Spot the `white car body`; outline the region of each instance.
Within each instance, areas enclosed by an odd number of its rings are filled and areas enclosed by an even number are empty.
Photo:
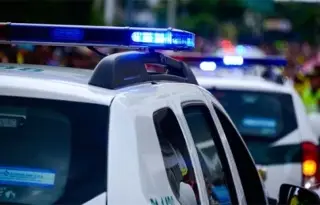
[[[107,191],[94,196],[82,203],[88,205],[126,205],[161,204],[164,197],[173,196],[164,166],[157,136],[153,122],[153,113],[161,108],[170,107],[176,116],[181,127],[188,149],[191,154],[191,160],[195,173],[199,190],[200,205],[209,205],[206,188],[196,148],[181,107],[181,103],[192,101],[203,102],[208,108],[216,126],[226,157],[224,163],[229,164],[232,182],[229,186],[234,186],[235,190],[233,197],[237,204],[245,205],[249,201],[254,199],[258,202],[267,204],[259,178],[249,154],[243,153],[249,158],[244,158],[236,163],[229,142],[219,119],[214,109],[220,109],[222,114],[229,119],[221,105],[209,92],[196,85],[183,83],[165,82],[159,82],[153,85],[148,82],[113,90],[87,85],[93,71],[80,69],[27,65],[0,64],[0,98],[20,99],[19,103],[23,103],[27,100],[33,100],[36,104],[40,100],[53,101],[57,103],[71,102],[74,106],[70,107],[71,109],[80,103],[86,105],[90,104],[109,107],[110,114],[105,116],[109,123],[105,125],[108,130],[108,144],[102,145],[107,147],[106,159],[107,173],[107,179],[106,183]],[[250,169],[238,171],[237,164],[247,162],[252,163],[251,174],[247,175]],[[172,197],[166,204],[180,204],[176,197]],[[257,179],[255,188],[250,185],[244,186],[244,182],[249,182]],[[76,188],[85,187],[92,189],[91,185],[79,184]],[[5,190],[10,188],[5,184],[1,184],[0,189]],[[15,194],[5,195],[11,197],[19,197],[19,193]],[[91,170],[91,176],[97,175],[95,170]],[[95,118],[85,120],[94,122]],[[291,141],[287,139],[279,144]],[[245,145],[239,145],[245,150]],[[38,192],[39,197],[43,192]],[[81,195],[86,196],[86,191]],[[255,189],[254,195],[251,189]],[[37,197],[36,193],[31,197]],[[262,198],[257,200],[258,195]],[[82,197],[80,194],[75,197]]]
[[[305,142],[311,142],[316,145],[318,145],[318,140],[316,135],[312,131],[312,129],[308,122],[308,117],[303,104],[298,94],[290,84],[281,85],[264,79],[258,76],[231,76],[215,76],[209,72],[200,71],[200,69],[194,69],[194,72],[200,85],[209,90],[212,88],[237,91],[254,91],[262,93],[266,92],[270,93],[281,93],[291,95],[298,127],[285,136],[281,137],[281,139],[274,142],[269,146],[271,147],[295,145]],[[272,165],[262,165],[265,169],[267,176],[265,181],[265,185],[269,196],[275,198],[276,198],[281,184],[285,183],[289,183],[302,186],[302,171],[301,162],[299,163],[287,163]],[[259,164],[257,161],[257,165],[259,168]],[[255,159],[254,153],[252,153]]]

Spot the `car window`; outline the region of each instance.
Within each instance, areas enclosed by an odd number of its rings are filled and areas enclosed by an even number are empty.
[[[0,96],[0,136],[1,140],[0,149],[0,203],[27,204],[37,205],[50,204],[81,204],[106,191],[106,156],[108,107],[101,105],[73,102],[16,97],[8,97]]]
[[[270,146],[276,141],[286,136],[290,133],[297,129],[297,120],[293,103],[292,97],[288,94],[269,92],[261,92],[237,90],[217,89],[211,89],[211,91],[223,106],[231,118],[247,145],[257,164],[264,165],[291,163],[296,163],[301,162],[300,145],[296,144],[294,145],[290,144],[278,146]]]
[[[247,204],[266,204],[266,199],[264,189],[262,184],[254,162],[244,142],[236,129],[226,115],[220,109],[213,105],[221,124],[226,136],[232,152],[241,181],[243,189],[245,193]],[[254,192],[251,190],[255,190]]]
[[[285,136],[289,133],[297,129],[297,120],[295,114],[292,97],[288,94],[278,93],[249,91],[220,89],[209,89],[224,107],[235,124],[241,135],[248,138],[252,137],[269,140],[267,139],[273,140],[281,138]]]
[[[203,173],[207,184],[208,192],[209,197],[212,202],[219,204],[232,204],[232,199],[235,205],[236,203],[236,198],[234,190],[235,187],[232,180],[232,176],[230,174],[230,170],[227,162],[225,153],[223,151],[222,144],[217,144],[216,141],[218,140],[219,136],[212,118],[210,114],[209,109],[204,105],[188,105],[183,107],[183,111],[185,116],[197,149],[200,160]],[[222,149],[218,150],[219,145]],[[230,198],[232,193],[234,197]],[[222,161],[223,161],[225,166],[223,166]]]
[[[166,170],[169,183],[174,194],[176,199],[180,201],[182,205],[193,205],[200,204],[199,195],[195,185],[196,181],[193,165],[192,165],[190,156],[182,131],[175,115],[170,108],[164,108],[159,110],[154,113],[154,122],[163,157],[164,163]]]

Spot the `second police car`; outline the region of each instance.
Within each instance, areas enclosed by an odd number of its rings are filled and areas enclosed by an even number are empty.
[[[1,204],[23,204],[42,205],[46,204],[127,205],[159,205],[264,204],[268,203],[260,178],[246,146],[233,123],[220,103],[207,91],[199,86],[193,73],[184,62],[175,60],[152,50],[157,49],[188,50],[194,48],[194,34],[185,31],[170,29],[145,29],[141,28],[73,26],[5,23],[0,25],[0,43],[25,43],[70,46],[112,46],[138,48],[148,48],[147,52],[124,52],[104,57],[97,65],[93,71],[80,69],[29,65],[5,64],[0,65],[0,199]],[[320,203],[319,198],[311,191],[291,185],[282,185],[279,195],[279,204],[290,204],[292,200],[308,200],[306,204]],[[147,73],[146,64],[162,64],[166,69],[166,73]]]
[[[245,57],[232,55],[221,57],[212,57],[200,55],[196,53],[189,54],[173,54],[170,56],[184,61],[192,67],[195,74],[200,85],[204,87],[214,95],[224,107],[235,124],[249,149],[252,155],[265,184],[269,196],[276,197],[278,193],[279,188],[282,183],[291,183],[309,188],[316,188],[320,180],[319,170],[318,147],[318,137],[313,131],[303,104],[298,94],[290,83],[281,78],[279,74],[279,67],[286,66],[286,61],[280,58],[264,57],[262,53],[258,53],[253,57]]]

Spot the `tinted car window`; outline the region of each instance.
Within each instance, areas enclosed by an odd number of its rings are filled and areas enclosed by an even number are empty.
[[[288,94],[269,92],[259,92],[236,90],[213,89],[209,89],[223,106],[231,118],[247,145],[256,163],[262,165],[281,164],[301,161],[300,152],[301,148],[299,144],[291,145],[271,146],[273,142],[279,140],[297,129],[297,122],[292,97]]]
[[[181,129],[177,119],[173,111],[169,108],[164,108],[159,110],[154,113],[154,122],[165,166],[167,175],[172,191],[177,199],[182,205],[195,204],[200,204],[201,202],[199,197],[199,193],[196,186],[196,177],[194,172],[194,168],[191,162],[190,154],[188,149]],[[173,203],[173,199],[168,196],[165,200],[169,203]],[[153,204],[158,204],[163,203],[153,198]],[[186,192],[186,190],[180,187],[188,187],[191,192]]]
[[[297,122],[294,110],[292,98],[289,94],[260,92],[242,91],[216,89],[210,90],[220,102],[232,119],[240,133],[245,136],[251,136],[265,138],[280,138],[297,129]]]
[[[16,203],[41,205],[48,204],[81,204],[106,191],[106,155],[108,107],[100,105],[83,103],[25,98],[11,97],[0,97],[0,137],[1,141],[0,148],[0,203]]]
[[[232,152],[241,181],[245,193],[247,204],[266,204],[266,200],[264,188],[262,184],[253,160],[252,159],[248,150],[242,139],[235,128],[232,123],[222,111],[214,105],[215,110],[220,121],[228,141]]]
[[[205,105],[194,105],[190,104],[183,107],[183,111],[185,116],[194,141],[196,146],[204,177],[207,184],[207,189],[209,198],[213,204],[232,204],[232,199],[235,203],[236,199],[234,191],[235,186],[230,175],[229,168],[225,153],[220,148],[220,152],[218,151],[219,145],[222,149],[222,144],[218,144],[214,141],[218,141],[219,135],[217,131],[209,110]]]

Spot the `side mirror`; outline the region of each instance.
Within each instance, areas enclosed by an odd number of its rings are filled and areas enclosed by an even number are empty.
[[[305,188],[293,185],[287,184],[282,184],[280,188],[278,204],[285,205],[301,205],[301,204],[305,205],[309,205],[320,204],[320,199],[318,195],[314,192]]]
[[[311,127],[313,131],[317,136],[318,137],[320,137],[320,113],[310,113],[308,117],[309,117]]]

